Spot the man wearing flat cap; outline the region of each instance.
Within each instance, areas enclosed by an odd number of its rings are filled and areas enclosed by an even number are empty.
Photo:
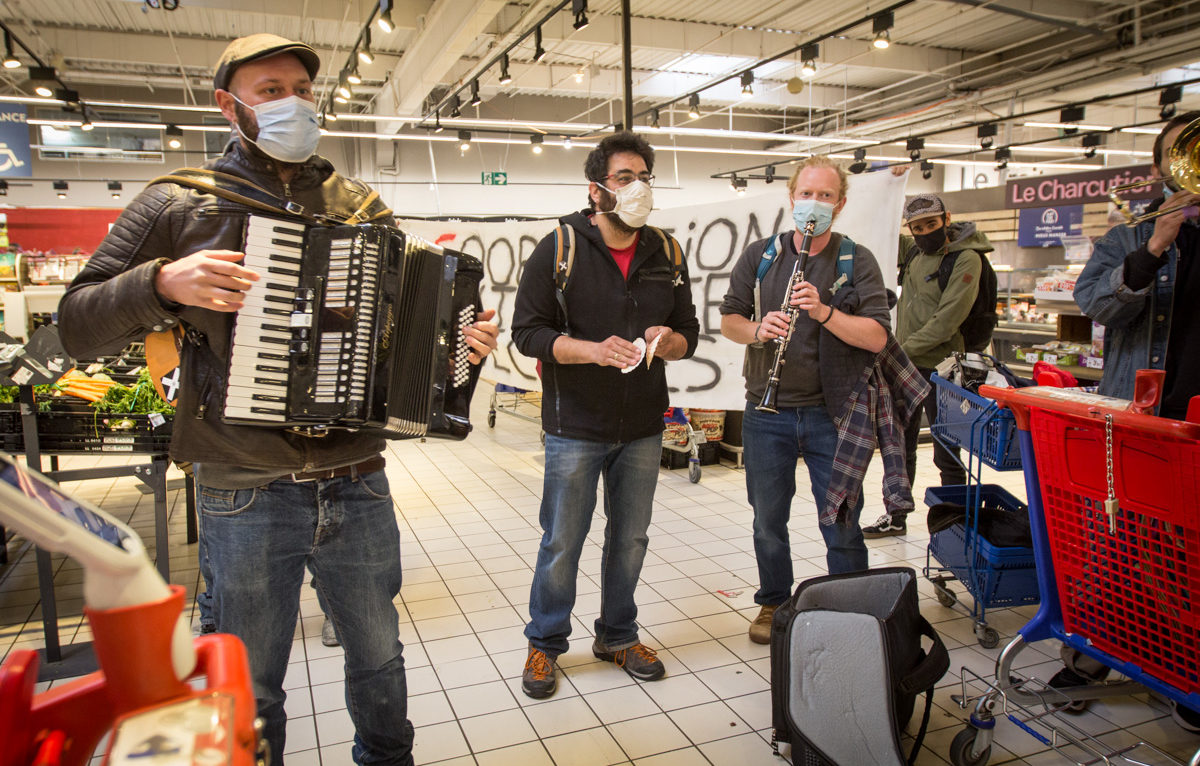
[[[322,602],[344,648],[346,704],[356,729],[352,753],[359,764],[412,764],[413,729],[407,718],[405,669],[394,601],[401,587],[400,540],[382,455],[383,441],[375,437],[335,429],[318,439],[283,429],[225,423],[222,417],[232,327],[249,285],[266,277],[242,266],[243,231],[253,210],[213,188],[163,181],[151,183],[124,211],[61,302],[59,324],[65,347],[77,358],[113,353],[151,333],[185,327],[171,457],[195,464],[202,546],[212,566],[215,628],[239,636],[247,647],[257,702],[274,765],[282,765],[285,742],[284,681],[299,611],[299,596],[306,565],[315,573]],[[219,60],[214,74],[215,100],[234,131],[225,153],[204,168],[251,183],[284,207],[327,218],[393,224],[391,214],[367,185],[339,175],[328,161],[315,154],[320,134],[312,87],[321,62],[312,47],[265,33],[233,40]],[[490,312],[465,331],[476,363],[496,346]]]

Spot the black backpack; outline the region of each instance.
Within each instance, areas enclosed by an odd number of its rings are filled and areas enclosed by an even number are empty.
[[[959,330],[964,340],[965,352],[981,352],[986,350],[999,319],[996,310],[998,295],[998,280],[988,257],[980,252],[981,269],[978,294],[967,316],[960,325]],[[936,275],[939,287],[944,292],[949,282],[957,258],[962,251],[951,251],[943,256]],[[902,289],[907,265],[918,254],[919,250],[914,244],[910,249],[905,260],[899,266],[898,284]]]

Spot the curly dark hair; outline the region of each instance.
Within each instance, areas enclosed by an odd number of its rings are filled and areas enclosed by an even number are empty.
[[[601,184],[607,174],[609,161],[612,155],[623,152],[635,153],[643,159],[649,172],[653,172],[655,152],[649,143],[642,137],[630,131],[621,131],[605,137],[586,157],[584,169],[587,180]],[[593,206],[589,193],[588,200],[588,207]]]
[[[1170,119],[1164,126],[1156,138],[1153,145],[1153,157],[1155,172],[1157,172],[1161,164],[1164,155],[1170,148],[1163,145],[1166,134],[1171,130],[1179,126],[1188,124],[1200,118],[1200,111],[1191,111],[1183,114],[1178,114]]]

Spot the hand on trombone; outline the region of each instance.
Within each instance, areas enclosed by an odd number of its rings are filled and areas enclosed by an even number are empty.
[[[1197,217],[1198,212],[1197,208],[1200,204],[1200,194],[1192,192],[1177,192],[1168,199],[1159,210],[1160,215],[1155,220],[1154,232],[1147,243],[1147,248],[1151,254],[1160,257],[1175,240],[1184,221],[1188,219]]]

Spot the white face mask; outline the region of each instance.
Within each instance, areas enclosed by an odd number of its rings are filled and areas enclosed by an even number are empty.
[[[615,190],[600,186],[615,196],[616,203],[613,210],[604,212],[617,215],[619,219],[629,227],[636,229],[644,226],[653,207],[653,195],[651,186],[646,182],[639,180],[635,180]]]
[[[320,127],[315,105],[311,102],[294,95],[288,97],[251,106],[233,96],[235,100],[255,113],[259,131],[257,140],[252,140],[242,132],[242,137],[269,156],[281,162],[296,164],[304,162],[315,153],[320,137]]]

